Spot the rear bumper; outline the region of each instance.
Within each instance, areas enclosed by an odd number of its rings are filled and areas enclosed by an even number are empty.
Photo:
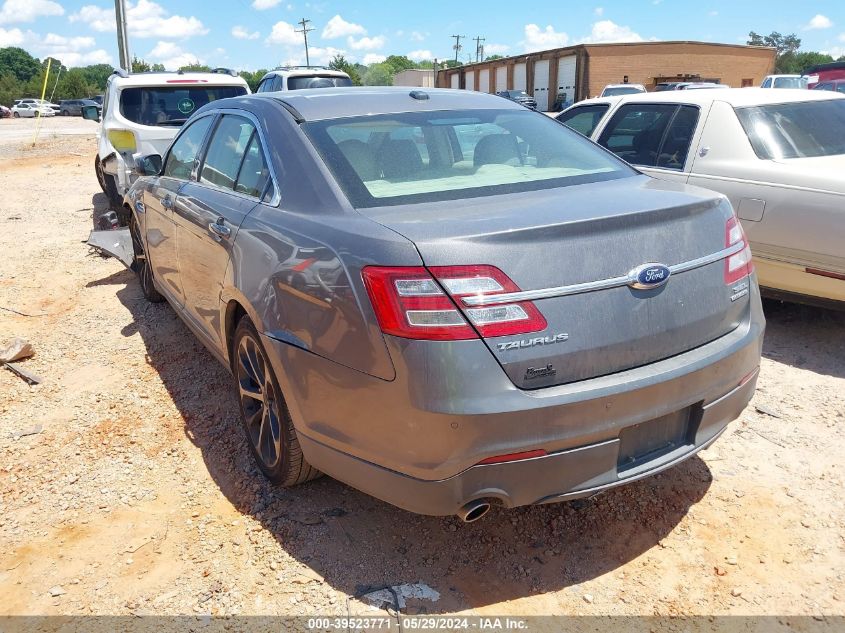
[[[376,379],[271,339],[264,341],[276,369],[305,455],[311,464],[330,475],[376,497],[413,512],[434,515],[451,515],[468,502],[479,498],[494,499],[508,507],[551,502],[588,495],[659,472],[688,458],[711,444],[742,411],[754,393],[765,323],[754,283],[749,318],[730,334],[685,354],[633,370],[568,385],[527,392],[515,388],[500,370],[485,372],[484,362],[493,358],[486,349],[474,356],[475,346],[462,346],[460,355],[445,357],[425,375],[415,375],[407,382],[405,368],[397,362],[397,378],[391,382]],[[693,411],[688,442],[622,472],[618,469],[622,430],[687,408]],[[500,464],[477,465],[488,457],[537,449],[545,449],[547,456]],[[388,341],[395,362],[406,357],[415,368],[420,366],[413,343]]]

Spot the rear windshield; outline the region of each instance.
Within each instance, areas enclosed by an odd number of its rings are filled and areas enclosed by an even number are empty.
[[[156,126],[181,126],[196,110],[210,102],[220,99],[244,95],[248,92],[244,86],[207,86],[194,85],[186,86],[138,87],[122,89],[120,100],[120,111],[123,117],[137,124]]]
[[[522,110],[463,110],[381,115],[312,122],[303,127],[353,205],[359,208],[467,198],[553,188],[589,182],[605,181],[635,175],[634,170],[579,135],[544,115]]]
[[[326,76],[292,76],[288,78],[288,90],[321,88],[342,87],[352,86],[352,81],[348,77]]]
[[[604,89],[602,95],[603,97],[624,95],[631,94],[638,94],[644,91],[640,89],[635,87],[613,87]]]
[[[845,98],[835,100],[802,102],[735,108],[738,117],[758,157],[765,160],[838,155],[845,154]]]
[[[807,79],[800,77],[779,77],[774,79],[774,88],[786,88],[803,89],[807,88]]]

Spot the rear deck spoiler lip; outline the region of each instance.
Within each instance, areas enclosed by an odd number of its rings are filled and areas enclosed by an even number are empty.
[[[462,303],[468,307],[474,307],[534,300],[574,295],[626,286],[634,282],[630,272],[622,276],[588,282],[557,287],[483,296],[470,296],[461,298]],[[688,261],[668,266],[670,274],[678,274],[708,265],[736,254],[745,248],[745,242],[739,242],[719,251]]]

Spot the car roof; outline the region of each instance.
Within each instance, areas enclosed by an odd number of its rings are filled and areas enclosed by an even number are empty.
[[[637,103],[659,102],[703,105],[711,103],[716,100],[725,102],[736,107],[831,99],[832,98],[845,98],[845,95],[839,97],[816,94],[826,92],[801,89],[732,88],[719,90],[705,89],[643,93],[610,97],[601,97],[578,102],[575,106],[588,104],[607,103],[613,105],[621,101]],[[835,94],[827,91],[828,95]]]
[[[523,106],[495,95],[459,89],[423,89],[404,87],[341,87],[336,88],[308,89],[262,93],[245,97],[249,100],[271,98],[284,103],[297,112],[302,120],[312,121],[348,117],[409,112],[424,112],[446,110],[487,109],[525,111]],[[427,95],[428,98],[413,98],[411,94]]]
[[[219,72],[215,73],[211,72],[151,72],[132,74],[125,77],[115,74],[111,78],[113,84],[121,88],[129,87],[162,86],[171,83],[175,85],[184,84],[190,85],[192,83],[211,85],[249,85],[242,77]]]
[[[327,76],[348,77],[348,74],[342,71],[320,67],[298,68],[290,67],[292,68],[279,68],[268,71],[262,79],[265,77],[274,75],[287,76],[311,76],[317,74]]]

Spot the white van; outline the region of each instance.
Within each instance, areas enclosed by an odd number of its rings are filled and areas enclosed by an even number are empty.
[[[320,66],[286,66],[269,71],[262,79],[256,91],[256,93],[319,88],[353,86],[349,75],[344,72],[330,69]]]
[[[123,209],[123,196],[135,179],[134,167],[136,155],[163,154],[186,120],[203,105],[218,99],[250,94],[247,82],[233,71],[226,69],[216,69],[211,72],[163,72],[128,74],[122,70],[117,71],[108,79],[102,110],[98,153],[95,159],[95,169],[100,186],[109,198],[110,206],[117,212],[122,225],[128,220]],[[83,117],[99,121],[95,106],[83,109]]]

